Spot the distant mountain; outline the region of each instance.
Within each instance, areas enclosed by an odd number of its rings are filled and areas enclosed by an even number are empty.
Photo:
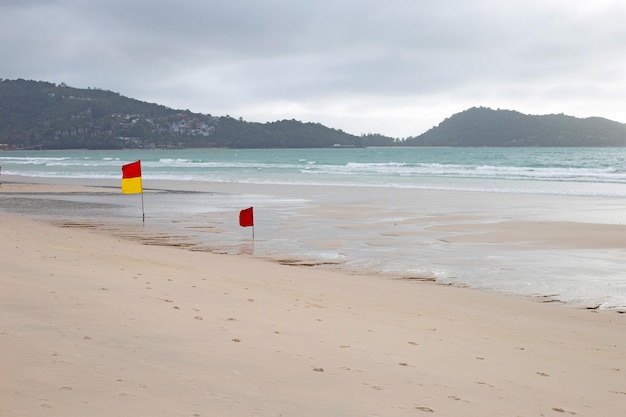
[[[236,148],[319,148],[332,147],[337,144],[343,147],[390,146],[450,146],[454,147],[493,146],[523,147],[528,146],[626,146],[626,125],[598,117],[582,119],[563,115],[526,115],[512,110],[495,110],[483,107],[475,107],[451,116],[421,135],[401,140],[375,134],[356,136],[316,123],[306,123],[294,120],[284,120],[266,123],[248,122],[228,116],[215,116],[174,109],[125,97],[113,92],[97,89],[82,89],[40,81],[0,80],[0,149],[95,149],[201,147]]]
[[[377,135],[356,136],[315,123],[305,123],[293,120],[285,120],[268,123],[255,123],[224,116],[219,117],[194,113],[187,110],[174,110],[161,105],[148,103],[125,97],[113,92],[96,89],[80,89],[61,84],[37,81],[0,79],[0,142],[3,148],[38,149],[67,149],[76,148],[99,149],[173,147],[285,148],[304,148],[331,147],[336,144],[358,147],[365,146],[389,146],[395,144],[395,139]]]
[[[603,118],[594,117],[582,119],[561,114],[549,115],[526,115],[512,110],[495,110],[483,107],[474,107],[447,118],[437,126],[418,136],[409,138],[404,143],[409,146],[431,146],[472,147],[483,146],[522,147],[531,146],[535,147],[602,146],[626,146],[626,125]]]

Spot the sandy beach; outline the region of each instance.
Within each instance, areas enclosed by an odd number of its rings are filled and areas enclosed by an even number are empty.
[[[220,255],[168,246],[145,245],[91,228],[39,220],[22,215],[5,213],[0,215],[3,232],[0,241],[0,354],[0,416],[43,416],[407,416],[424,415],[447,416],[620,416],[626,406],[626,315],[611,311],[601,311],[413,280],[351,274],[315,267],[289,266],[247,256]],[[490,231],[492,240],[503,231]]]

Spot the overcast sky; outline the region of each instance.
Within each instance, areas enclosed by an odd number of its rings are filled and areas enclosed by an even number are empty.
[[[354,134],[377,133],[400,138],[419,135],[453,114],[474,106],[509,109],[529,114],[563,113],[579,117],[599,116],[626,123],[626,2],[619,0],[168,0],[0,0],[0,78],[61,82],[77,88],[98,88],[177,109],[260,122],[290,119],[319,123]]]

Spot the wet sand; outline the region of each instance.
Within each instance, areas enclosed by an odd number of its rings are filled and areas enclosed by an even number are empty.
[[[540,195],[354,187],[291,186],[170,181],[149,181],[144,196],[120,194],[119,181],[100,180],[10,177],[0,189],[0,210],[33,216],[67,226],[97,228],[103,232],[153,245],[174,245],[192,250],[220,253],[253,255],[286,264],[315,265],[350,273],[409,279],[436,280],[440,283],[464,286],[563,302],[577,306],[622,311],[626,309],[626,283],[622,277],[626,262],[626,211],[622,199]],[[239,209],[255,206],[255,240],[250,229],[242,229],[238,224]],[[146,222],[141,222],[144,199]]]

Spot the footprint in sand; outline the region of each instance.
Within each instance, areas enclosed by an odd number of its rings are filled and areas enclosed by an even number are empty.
[[[553,410],[553,411],[561,413],[567,413],[569,414],[576,415],[576,413],[572,411],[569,411],[559,407],[555,407],[551,409]]]
[[[44,408],[48,409],[53,408],[52,404],[48,402],[46,401],[48,400],[40,400],[40,404],[38,405],[42,408]]]

